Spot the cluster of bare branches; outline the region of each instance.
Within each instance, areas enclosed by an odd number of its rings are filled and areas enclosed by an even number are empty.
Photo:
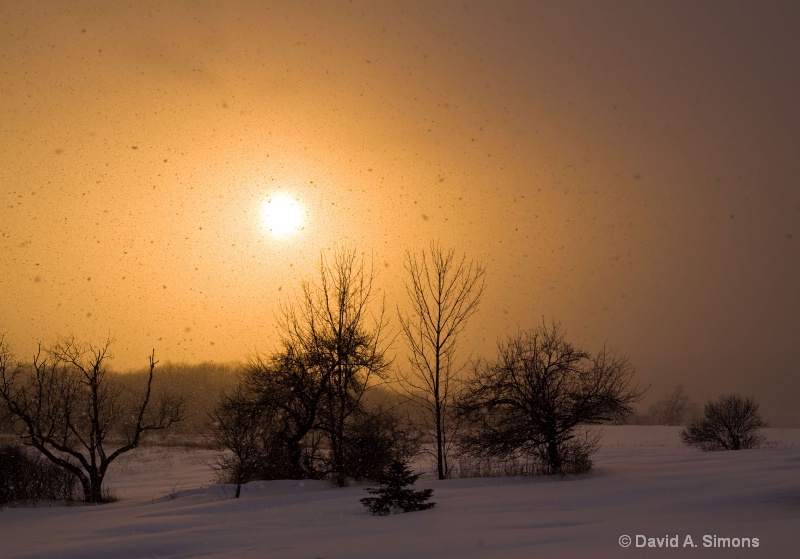
[[[316,281],[305,281],[296,299],[283,308],[280,324],[281,350],[269,357],[255,356],[247,365],[239,393],[218,409],[213,418],[219,443],[234,452],[236,466],[246,473],[239,481],[249,476],[302,478],[327,476],[340,486],[345,485],[348,478],[375,477],[386,464],[411,452],[416,440],[391,410],[380,408],[367,409],[362,400],[371,386],[384,381],[391,363],[386,354],[387,344],[385,306],[381,298],[374,313],[376,294],[374,286],[375,273],[354,250],[341,248],[335,252],[332,259],[321,258]],[[261,453],[261,470],[247,470],[247,453],[236,450],[241,441],[227,442],[225,432],[239,433],[237,422],[259,423],[247,435],[239,434],[240,440],[255,436],[246,449]],[[248,414],[225,410],[231,407],[254,410]],[[264,463],[273,465],[268,472],[263,469]]]
[[[680,436],[684,444],[696,447],[703,451],[737,450],[757,448],[765,442],[765,438],[759,431],[768,425],[761,418],[758,405],[754,399],[744,397],[738,394],[722,395],[717,401],[707,401],[704,410],[704,417],[694,422],[681,432]]]
[[[597,449],[599,440],[596,434],[580,428],[586,424],[622,420],[633,411],[632,404],[640,399],[644,392],[643,388],[632,384],[633,369],[626,358],[604,350],[592,355],[568,342],[560,325],[543,323],[533,329],[511,337],[499,344],[497,360],[478,362],[459,403],[459,411],[471,426],[462,439],[463,451],[469,454],[514,458],[521,454],[536,456],[546,465],[549,473],[569,473],[585,471],[591,467],[588,456]]]
[[[485,273],[481,265],[434,243],[418,256],[406,253],[406,290],[411,309],[399,313],[403,334],[410,352],[410,371],[401,377],[401,384],[412,400],[423,408],[423,429],[434,434],[438,478],[443,479],[451,474],[447,456],[454,450],[464,454],[514,461],[529,456],[538,460],[549,473],[585,471],[591,467],[589,456],[599,448],[599,433],[585,426],[603,421],[619,421],[633,412],[632,404],[640,399],[645,389],[632,384],[633,369],[626,358],[604,350],[592,355],[567,342],[561,326],[544,324],[500,343],[497,361],[480,361],[474,365],[471,375],[463,375],[468,359],[457,360],[457,341],[467,322],[475,313],[485,289]]]
[[[54,464],[71,473],[80,481],[86,502],[99,503],[105,500],[102,485],[109,466],[119,456],[136,448],[146,432],[165,429],[183,418],[184,401],[167,393],[154,405],[150,404],[155,365],[154,352],[149,356],[149,375],[142,394],[137,398],[124,397],[121,389],[110,377],[106,368],[111,340],[97,346],[79,344],[72,338],[64,338],[45,350],[40,346],[29,366],[15,361],[4,341],[0,337],[0,400],[10,415],[16,431],[24,443],[33,447]]]
[[[326,441],[331,457],[332,472],[336,482],[340,486],[345,484],[347,473],[347,429],[350,422],[362,409],[362,398],[370,383],[383,378],[390,365],[386,352],[386,329],[387,323],[384,300],[380,300],[377,311],[372,313],[373,302],[377,295],[374,285],[375,273],[373,268],[366,269],[363,257],[359,258],[354,249],[339,248],[329,262],[321,255],[316,282],[309,281],[303,282],[300,295],[293,305],[283,308],[282,339],[285,355],[295,357],[294,365],[317,377],[317,389],[313,394],[320,399],[316,411],[320,416],[317,422],[318,430]]]

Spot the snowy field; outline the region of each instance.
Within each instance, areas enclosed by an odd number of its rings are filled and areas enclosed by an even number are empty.
[[[620,426],[604,428],[604,447],[595,457],[595,469],[590,475],[572,479],[491,478],[438,481],[425,476],[416,485],[434,488],[435,509],[385,517],[368,516],[358,500],[366,494],[362,486],[340,489],[323,482],[254,482],[245,487],[239,500],[231,499],[232,487],[213,485],[209,451],[155,447],[145,448],[117,460],[106,481],[120,499],[116,504],[96,506],[9,508],[0,511],[0,557],[128,559],[150,557],[314,558],[512,558],[691,557],[794,558],[800,556],[800,429],[766,429],[771,446],[760,450],[703,454],[680,446],[677,427]],[[678,544],[677,548],[636,547],[649,540],[653,544]],[[621,547],[620,538],[627,535],[633,540],[629,548]],[[750,547],[721,547],[729,545],[750,543]]]

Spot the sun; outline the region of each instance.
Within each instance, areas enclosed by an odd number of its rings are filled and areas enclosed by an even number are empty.
[[[273,235],[279,237],[285,237],[295,235],[303,229],[305,224],[305,212],[299,201],[293,197],[287,194],[276,194],[271,196],[263,202],[260,208],[260,215],[262,226]]]

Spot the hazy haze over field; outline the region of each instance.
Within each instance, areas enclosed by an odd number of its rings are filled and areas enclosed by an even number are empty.
[[[477,355],[492,355],[497,337],[551,317],[561,320],[573,340],[595,351],[605,342],[629,356],[654,400],[682,382],[695,400],[737,390],[759,399],[767,421],[800,424],[795,394],[800,393],[800,122],[798,52],[800,9],[794,2],[260,2],[0,2],[0,329],[18,356],[33,353],[36,343],[69,333],[94,342],[113,335],[116,368],[143,367],[153,346],[158,357],[175,361],[241,360],[254,350],[269,351],[274,341],[274,313],[324,252],[345,241],[374,256],[390,308],[402,303],[402,254],[436,239],[486,263],[488,291],[462,342]],[[294,236],[274,237],[260,225],[260,203],[279,192],[295,197],[307,213],[304,229]]]

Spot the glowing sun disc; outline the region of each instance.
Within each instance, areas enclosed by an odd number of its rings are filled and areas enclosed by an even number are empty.
[[[279,236],[286,236],[295,234],[302,230],[304,226],[305,217],[303,208],[297,200],[288,195],[282,194],[278,194],[271,197],[261,204],[260,214],[262,226],[274,235]]]

